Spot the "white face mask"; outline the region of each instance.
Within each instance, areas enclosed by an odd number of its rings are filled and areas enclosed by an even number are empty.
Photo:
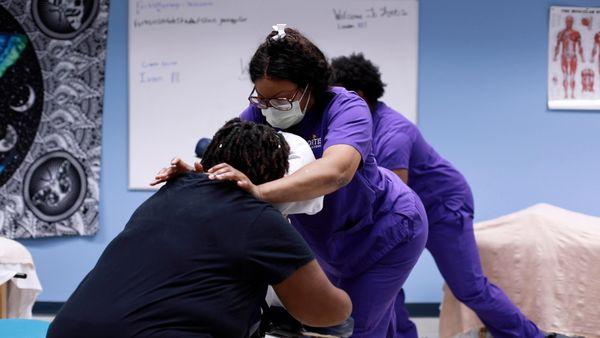
[[[269,124],[273,127],[281,129],[286,129],[298,123],[303,119],[306,108],[310,101],[310,95],[303,110],[300,106],[300,103],[308,88],[307,86],[299,100],[292,102],[292,108],[288,111],[282,111],[272,107],[269,107],[265,109],[261,109],[263,115],[266,119]]]

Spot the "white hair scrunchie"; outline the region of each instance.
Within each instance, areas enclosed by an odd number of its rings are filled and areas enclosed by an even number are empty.
[[[277,32],[277,35],[273,36],[272,39],[275,40],[283,39],[286,36],[285,29],[287,25],[288,24],[277,24],[272,26],[273,30]]]

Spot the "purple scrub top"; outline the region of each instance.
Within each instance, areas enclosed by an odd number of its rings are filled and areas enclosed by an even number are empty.
[[[458,210],[464,206],[472,213],[474,209],[472,192],[465,178],[446,160],[439,155],[425,140],[416,126],[402,115],[392,109],[382,102],[378,103],[372,114],[373,120],[373,149],[379,165],[391,170],[408,169],[408,184],[420,197],[427,211],[430,224],[443,217],[446,212]]]
[[[321,158],[325,150],[331,146],[343,144],[353,146],[361,154],[361,163],[353,178],[349,184],[325,196],[322,211],[314,215],[290,215],[292,223],[304,237],[318,256],[320,263],[327,272],[342,277],[348,277],[360,274],[400,243],[410,241],[415,235],[414,228],[427,223],[426,215],[418,196],[391,171],[378,167],[372,149],[372,118],[367,104],[359,96],[340,87],[331,87],[322,102],[307,112],[301,122],[285,130],[303,137],[309,144],[316,158]],[[250,106],[240,114],[242,119],[268,124],[258,108]]]

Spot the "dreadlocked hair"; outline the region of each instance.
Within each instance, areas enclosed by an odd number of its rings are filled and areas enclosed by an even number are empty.
[[[354,53],[349,56],[343,56],[332,59],[331,64],[331,84],[338,85],[352,91],[362,91],[368,104],[375,104],[382,95],[383,97],[385,84],[381,81],[381,75],[378,67],[364,57],[362,53],[356,54]]]
[[[209,168],[220,163],[227,163],[243,173],[255,184],[260,184],[283,177],[289,168],[288,158],[290,150],[289,146],[282,135],[269,126],[241,120],[235,117],[217,131],[203,156],[201,162],[204,168]]]
[[[278,33],[275,31],[271,32],[266,39],[258,48],[254,54],[250,62],[249,67],[250,78],[253,83],[264,77],[272,77],[277,79],[290,81],[303,88],[309,85],[309,89],[317,102],[325,95],[329,86],[328,81],[330,74],[330,70],[328,62],[322,51],[307,38],[294,28],[285,28],[285,37],[274,40],[273,37]]]

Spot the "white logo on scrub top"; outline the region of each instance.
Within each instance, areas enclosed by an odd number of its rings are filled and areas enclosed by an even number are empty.
[[[311,139],[307,140],[307,143],[310,145],[311,149],[319,148],[322,147],[322,138],[317,136],[316,134],[313,134]]]

